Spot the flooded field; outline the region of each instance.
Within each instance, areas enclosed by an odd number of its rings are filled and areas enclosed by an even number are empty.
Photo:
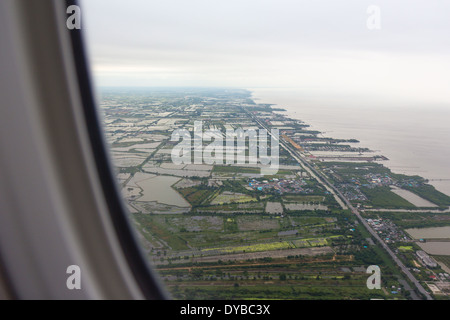
[[[114,156],[113,158],[113,162],[116,167],[128,167],[137,166],[144,162],[146,158],[145,156],[135,155],[136,156],[132,156],[126,155],[128,156]]]
[[[282,214],[283,212],[283,208],[281,204],[282,203],[276,202],[267,202],[266,207],[266,211],[267,213],[276,214]]]
[[[326,157],[330,156],[337,157],[345,157],[352,156],[356,157],[365,156],[373,156],[373,152],[363,152],[347,150],[335,151],[318,151],[312,150],[314,151],[310,151],[310,153],[317,157]]]
[[[438,207],[438,206],[431,202],[425,199],[424,199],[417,195],[407,190],[401,189],[396,187],[392,187],[392,192],[398,195],[412,204],[417,207]]]
[[[139,186],[142,190],[142,196],[137,200],[146,202],[157,201],[155,202],[182,207],[190,207],[189,203],[178,193],[174,190],[171,186],[179,181],[180,179],[176,177],[164,176],[158,176],[141,174],[139,180],[135,180],[135,184]],[[149,178],[145,178],[146,175]]]
[[[442,227],[422,228],[418,228],[406,229],[405,231],[409,234],[410,234],[412,238],[417,239],[438,239],[449,238],[450,240],[450,226],[446,226],[448,227]],[[450,245],[450,241],[448,244]]]
[[[427,253],[433,255],[450,255],[450,242],[427,242],[425,243],[419,243],[418,245]]]
[[[184,188],[193,187],[197,186],[201,184],[201,181],[195,180],[185,179],[181,179],[175,186],[175,187],[180,188]]]

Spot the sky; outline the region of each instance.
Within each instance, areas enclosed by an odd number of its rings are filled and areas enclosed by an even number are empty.
[[[367,98],[383,97],[388,100],[438,105],[450,108],[450,1],[442,0],[223,0],[81,0],[82,28],[86,35],[94,78],[98,86],[217,87],[261,88],[289,88],[315,95],[334,93]],[[378,23],[379,29],[369,29],[367,21]],[[373,5],[379,8],[379,15],[367,9]]]

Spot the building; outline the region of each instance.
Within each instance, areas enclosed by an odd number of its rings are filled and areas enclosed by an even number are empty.
[[[420,250],[416,252],[417,256],[422,260],[425,265],[432,268],[437,267],[437,263],[436,262],[433,258],[429,257],[429,255],[425,252],[421,250]]]

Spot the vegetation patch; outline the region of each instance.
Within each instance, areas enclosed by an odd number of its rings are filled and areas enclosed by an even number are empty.
[[[284,249],[288,249],[293,247],[291,243],[284,241],[279,242],[265,243],[252,245],[240,246],[216,248],[207,248],[202,250],[202,252],[205,252],[213,250],[219,253],[224,253],[224,254],[228,253],[243,252],[252,252],[267,251]]]
[[[412,204],[398,195],[392,192],[389,187],[381,187],[371,188],[361,187],[361,191],[368,197],[370,205],[377,208],[400,208],[415,209],[416,207]]]

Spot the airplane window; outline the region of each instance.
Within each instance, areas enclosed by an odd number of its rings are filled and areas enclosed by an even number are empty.
[[[450,94],[449,2],[409,1],[293,1],[206,1],[84,0],[79,2],[81,17],[78,26],[86,37],[102,122],[117,183],[147,260],[157,271],[171,296],[176,299],[300,299],[304,300],[355,299],[449,299],[450,280],[450,147]]]

